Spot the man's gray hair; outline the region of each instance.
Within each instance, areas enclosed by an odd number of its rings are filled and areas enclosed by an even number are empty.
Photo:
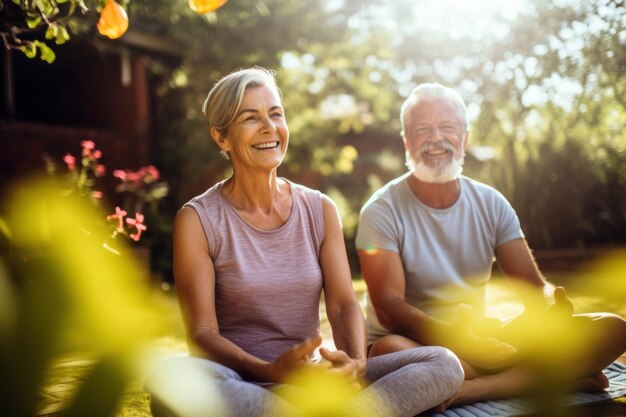
[[[408,109],[422,102],[431,102],[440,99],[446,99],[456,107],[459,120],[465,131],[469,131],[469,123],[467,117],[467,109],[463,99],[458,92],[451,88],[442,85],[438,83],[423,83],[414,88],[408,97],[401,106],[400,115],[400,119],[402,128],[401,135],[404,136],[406,131],[406,114]]]

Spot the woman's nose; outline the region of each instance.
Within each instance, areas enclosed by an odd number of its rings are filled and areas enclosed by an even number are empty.
[[[266,116],[262,118],[263,127],[262,125],[262,128],[263,132],[267,132],[272,133],[277,130],[273,120],[268,116]]]

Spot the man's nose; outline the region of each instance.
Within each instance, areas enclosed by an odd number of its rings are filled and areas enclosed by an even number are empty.
[[[440,141],[444,139],[444,135],[442,129],[436,126],[433,126],[430,130],[430,135],[432,140],[435,141]]]

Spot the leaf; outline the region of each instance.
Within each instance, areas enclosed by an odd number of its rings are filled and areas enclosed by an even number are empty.
[[[54,7],[53,6],[49,0],[36,0],[35,3],[37,8],[44,14],[48,16],[52,15]]]
[[[25,55],[29,58],[33,58],[36,56],[37,50],[34,44],[31,43],[26,45],[20,47],[20,48]]]
[[[70,38],[70,36],[67,30],[64,26],[60,26],[58,32],[56,36],[56,40],[55,41],[57,45],[61,45],[67,42]]]
[[[57,35],[58,31],[58,26],[55,24],[51,24],[47,29],[45,35],[45,39],[52,40],[50,39],[54,39]]]
[[[49,46],[44,43],[39,41],[35,41],[35,45],[39,48],[40,52],[40,59],[50,64],[56,59],[56,56],[54,52]]]
[[[27,24],[29,28],[33,29],[39,26],[41,22],[41,17],[37,16],[33,16],[31,15],[25,19],[26,23]]]

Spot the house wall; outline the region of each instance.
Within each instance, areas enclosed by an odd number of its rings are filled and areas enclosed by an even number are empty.
[[[3,89],[3,98],[0,110],[0,190],[7,187],[12,181],[44,168],[42,156],[47,154],[61,163],[61,157],[67,153],[79,156],[81,140],[92,139],[103,153],[102,162],[109,170],[126,168],[135,169],[149,163],[150,117],[150,89],[144,57],[124,50],[114,51],[99,50],[90,45],[77,43],[57,49],[57,60],[51,65],[36,59],[28,59],[23,54],[14,52],[2,54],[3,81],[11,83],[12,92]]]

